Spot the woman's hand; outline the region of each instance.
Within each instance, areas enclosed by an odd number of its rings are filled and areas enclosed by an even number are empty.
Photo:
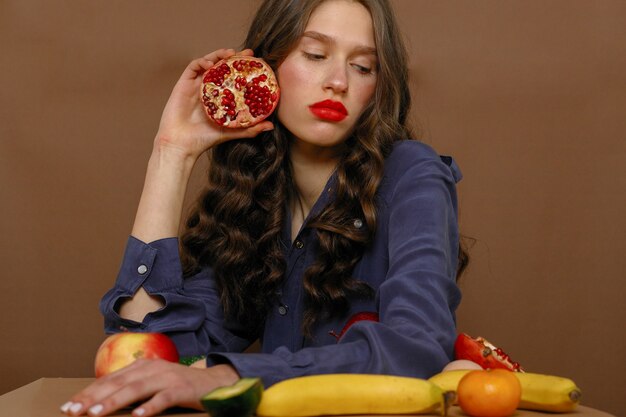
[[[176,84],[164,109],[147,170],[144,186],[132,232],[133,236],[147,243],[163,238],[177,236],[179,229],[186,189],[194,164],[202,153],[221,142],[241,138],[251,138],[263,131],[273,129],[273,124],[266,120],[254,126],[246,128],[223,128],[212,122],[205,113],[200,94],[203,74],[215,63],[236,53],[234,49],[220,49],[190,63]],[[131,299],[132,307],[127,309],[132,317],[141,317],[152,310],[150,306],[137,304]],[[244,50],[237,54],[252,56],[252,50]]]
[[[222,141],[257,136],[261,131],[270,130],[274,127],[271,122],[265,121],[252,127],[235,129],[229,128],[223,128],[210,121],[206,115],[200,99],[200,93],[203,74],[218,61],[236,54],[234,49],[220,49],[193,61],[186,68],[176,84],[164,109],[155,141],[155,145],[161,149],[173,149],[188,157],[196,158],[203,152]],[[253,56],[253,51],[248,49],[236,53],[242,55]]]
[[[237,372],[229,365],[218,365],[210,368],[200,369],[160,360],[139,359],[127,367],[98,379],[84,390],[72,397],[70,401],[61,407],[61,411],[72,416],[86,415],[95,416],[103,416],[142,400],[149,399],[133,410],[132,415],[138,417],[153,416],[172,406],[179,406],[201,410],[200,398],[211,390],[221,386],[231,385],[239,379]]]

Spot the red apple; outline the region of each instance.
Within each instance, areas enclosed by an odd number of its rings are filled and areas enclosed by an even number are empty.
[[[139,333],[125,332],[112,335],[105,339],[98,349],[95,358],[95,374],[96,378],[109,374],[130,364],[140,358],[154,359],[159,358],[173,362],[179,362],[179,356],[176,347],[170,338],[163,334],[159,333]]]

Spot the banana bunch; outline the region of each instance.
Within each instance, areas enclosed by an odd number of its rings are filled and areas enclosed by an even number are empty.
[[[374,414],[428,414],[438,411],[444,416],[448,406],[448,398],[443,390],[435,384],[423,379],[383,375],[355,374],[327,374],[299,377],[282,381],[265,390],[256,412],[257,416],[278,417],[286,416],[295,417],[304,417],[326,415]]]
[[[578,404],[581,396],[581,391],[572,380],[567,378],[556,376],[524,372],[513,372],[520,382],[522,390],[521,399],[518,408],[523,409],[535,410],[553,412],[569,412],[574,410]],[[430,378],[429,381],[437,385],[445,392],[456,392],[459,380],[471,370],[454,370],[440,373]]]

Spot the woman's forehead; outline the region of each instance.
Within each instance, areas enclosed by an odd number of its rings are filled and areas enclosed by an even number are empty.
[[[375,48],[375,40],[372,19],[369,10],[360,3],[352,0],[326,0],[313,10],[304,32],[321,34],[327,40],[331,40],[335,42],[344,42],[363,47]]]

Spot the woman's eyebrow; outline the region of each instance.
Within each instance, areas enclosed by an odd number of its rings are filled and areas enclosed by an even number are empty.
[[[303,33],[302,37],[307,37],[327,44],[332,45],[336,44],[336,39],[332,37],[319,32],[313,31],[308,31]],[[360,45],[354,48],[356,53],[360,54],[377,55],[375,48],[364,45]]]

